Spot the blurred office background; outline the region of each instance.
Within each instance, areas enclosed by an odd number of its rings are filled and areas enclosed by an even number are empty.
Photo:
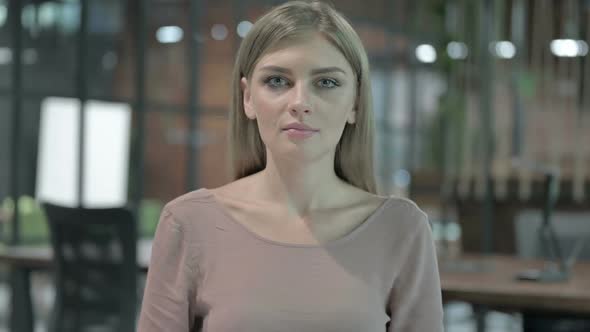
[[[570,252],[577,238],[590,235],[590,74],[588,37],[590,30],[590,0],[334,0],[336,7],[352,21],[370,56],[376,129],[376,172],[381,195],[396,194],[414,199],[429,215],[442,260],[463,253],[490,253],[532,258],[544,257],[543,246],[532,243],[547,196],[544,184],[547,174],[558,174],[553,219],[563,251]],[[51,244],[47,219],[39,201],[47,201],[67,206],[103,207],[127,205],[136,215],[138,238],[152,238],[162,206],[168,201],[192,189],[217,187],[229,181],[226,171],[226,134],[232,64],[240,42],[258,16],[282,0],[0,0],[0,240],[5,247],[17,245],[47,246]],[[450,301],[446,306],[448,331],[475,331],[478,324],[488,331],[522,331],[522,316],[517,312],[481,311],[468,303]],[[50,270],[31,274],[32,295],[37,331],[45,331],[55,296]],[[2,264],[0,268],[0,331],[8,329],[11,307],[10,268]],[[590,244],[577,253],[581,260],[590,258]]]

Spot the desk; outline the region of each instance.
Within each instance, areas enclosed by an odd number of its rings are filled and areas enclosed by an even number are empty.
[[[571,277],[567,282],[559,283],[543,283],[515,280],[517,273],[528,268],[541,268],[545,263],[540,260],[521,259],[513,256],[500,256],[466,255],[455,261],[440,261],[441,285],[444,302],[458,300],[499,310],[524,312],[541,312],[578,316],[590,317],[590,262],[579,262],[573,267]]]
[[[20,245],[18,246],[0,246],[0,264],[4,264],[18,268],[25,268],[30,270],[41,269],[49,269],[53,267],[53,252],[50,246],[28,246]],[[141,271],[146,272],[149,264],[149,260],[151,255],[152,239],[142,239],[138,241],[137,252],[137,259],[138,267]]]
[[[444,301],[457,300],[504,309],[521,311],[536,310],[581,314],[590,316],[590,262],[579,262],[574,266],[570,280],[563,283],[540,283],[514,280],[516,273],[528,268],[539,268],[543,266],[543,261],[521,259],[510,256],[485,256],[467,255],[455,262],[440,261],[441,283]],[[470,272],[460,267],[474,267]]]
[[[11,283],[12,291],[11,300],[12,308],[10,324],[11,326],[11,331],[27,332],[33,332],[34,326],[34,320],[30,290],[30,272],[34,270],[50,270],[53,266],[53,252],[51,248],[46,246],[42,247],[19,246],[7,247],[0,247],[0,264],[5,264],[11,267]],[[152,239],[147,240],[143,239],[138,241],[137,254],[137,261],[138,269],[142,272],[147,272],[151,253]]]

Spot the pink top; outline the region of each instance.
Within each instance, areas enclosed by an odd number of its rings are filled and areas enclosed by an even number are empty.
[[[184,331],[220,332],[434,332],[443,331],[441,291],[435,251],[427,216],[409,199],[390,197],[363,223],[346,236],[321,245],[282,243],[261,237],[231,217],[210,191],[203,188],[176,198],[164,207],[155,235],[138,328],[139,332]]]

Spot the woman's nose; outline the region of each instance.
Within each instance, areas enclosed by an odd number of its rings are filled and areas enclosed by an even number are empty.
[[[312,110],[312,106],[310,100],[310,94],[307,88],[302,84],[297,84],[292,90],[292,101],[290,107],[290,111],[296,115],[303,114],[310,114]]]

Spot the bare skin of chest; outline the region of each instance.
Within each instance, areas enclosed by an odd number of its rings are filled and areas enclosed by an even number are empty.
[[[275,241],[293,244],[308,244],[317,245],[344,237],[362,224],[383,202],[383,198],[376,197],[368,197],[364,200],[346,207],[317,212],[305,217],[294,217],[279,208],[263,204],[254,204],[246,201],[224,196],[218,192],[215,196],[217,201],[221,204],[234,220],[240,223],[258,236]]]

